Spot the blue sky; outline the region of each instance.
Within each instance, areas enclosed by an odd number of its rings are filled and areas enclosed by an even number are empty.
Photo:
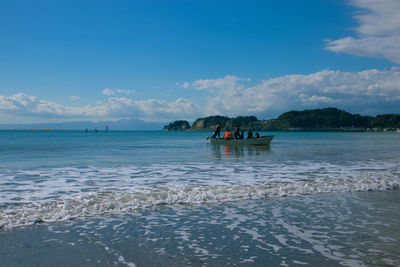
[[[255,115],[260,118],[271,118],[291,109],[299,110],[332,106],[363,114],[400,113],[400,1],[394,0],[372,1],[368,0],[242,1],[27,1],[4,1],[0,2],[0,123],[56,122],[82,120],[100,121],[132,118],[147,121],[167,122],[177,119],[191,120],[208,115]]]

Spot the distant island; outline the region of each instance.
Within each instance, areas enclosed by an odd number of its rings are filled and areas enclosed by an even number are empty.
[[[317,109],[298,111],[291,111],[284,113],[275,119],[265,120],[259,120],[254,116],[240,116],[235,118],[231,118],[224,116],[212,116],[196,119],[191,127],[188,121],[181,120],[172,122],[163,128],[167,131],[183,131],[187,130],[198,131],[206,131],[215,130],[217,123],[220,123],[223,130],[228,128],[233,129],[237,126],[244,130],[251,129],[257,131],[400,131],[400,114],[388,114],[373,116],[363,116],[358,114],[354,114],[335,108],[331,107],[329,108]]]

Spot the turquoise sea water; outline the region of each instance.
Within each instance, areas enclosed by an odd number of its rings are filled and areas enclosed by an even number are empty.
[[[280,266],[312,265],[317,266],[344,266],[400,265],[400,216],[398,212],[400,205],[400,133],[320,133],[276,132],[270,148],[217,146],[209,144],[205,139],[209,132],[116,131],[94,133],[79,131],[0,131],[0,246],[8,248],[0,251],[0,256],[5,264],[26,266],[33,262],[42,266],[51,266],[61,261],[67,265],[75,264],[97,266],[117,265],[142,266],[219,266],[223,265]]]

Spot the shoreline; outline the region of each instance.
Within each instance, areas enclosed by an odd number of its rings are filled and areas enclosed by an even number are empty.
[[[287,198],[248,200],[231,203],[180,205],[176,207],[161,207],[118,216],[75,219],[58,223],[44,223],[0,232],[0,245],[5,248],[0,251],[0,255],[4,264],[10,266],[24,266],[29,265],[52,266],[61,262],[66,265],[88,265],[145,266],[151,265],[160,266],[240,265],[262,265],[267,262],[271,265],[278,266],[285,262],[288,266],[303,264],[314,266],[359,265],[379,265],[390,264],[395,265],[400,263],[396,253],[400,247],[400,235],[397,230],[400,190],[379,192],[333,193],[325,194],[298,196]],[[385,225],[381,224],[382,218],[385,218]]]

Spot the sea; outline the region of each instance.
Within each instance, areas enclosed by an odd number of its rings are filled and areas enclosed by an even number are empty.
[[[212,132],[191,131],[179,132],[153,131],[51,131],[21,131],[3,130],[0,134],[0,266],[400,266],[400,133],[292,132],[261,132],[261,135],[276,135],[269,147],[212,145],[206,139]]]

